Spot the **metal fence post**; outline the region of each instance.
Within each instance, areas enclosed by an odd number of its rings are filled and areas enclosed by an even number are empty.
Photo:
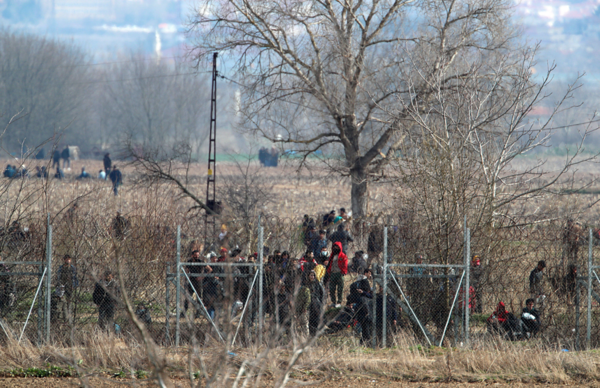
[[[46,296],[45,311],[46,339],[46,343],[50,343],[51,321],[51,290],[52,268],[52,226],[48,222],[47,237],[46,264],[47,268],[46,277]]]
[[[258,245],[259,267],[259,312],[259,321],[258,344],[259,347],[262,343],[263,339],[264,317],[263,294],[264,269],[263,246],[263,234],[264,232],[263,227],[260,226],[260,219],[259,217]]]
[[[165,315],[166,313],[165,320],[165,342],[171,345],[170,334],[170,297],[169,284],[170,280],[169,277],[170,263],[168,263],[166,269],[166,278],[165,287],[166,285],[165,294]]]
[[[387,286],[388,252],[388,227],[384,227],[384,231],[383,242],[384,245],[383,250],[383,290],[382,313],[382,346],[385,348],[387,345]]]
[[[465,294],[465,301],[463,305],[465,312],[465,344],[468,344],[469,340],[470,311],[471,309],[470,302],[470,271],[471,243],[470,228],[466,228],[466,238],[467,242],[466,246],[465,269],[466,273]]]
[[[179,224],[177,227],[176,250],[176,325],[175,346],[178,347],[180,346],[180,310],[181,288],[181,254],[181,238],[180,240],[181,232],[181,227]]]
[[[376,306],[377,308],[376,299],[377,299],[376,294],[376,283],[377,269],[377,265],[374,265],[372,269],[373,283],[373,287],[372,310],[373,314],[371,332],[372,330],[372,346],[375,350],[377,343],[377,332],[376,328],[377,324],[377,311]],[[364,330],[364,328],[361,329]]]
[[[593,232],[591,227],[589,230],[588,264],[587,285],[587,321],[586,344],[586,349],[589,350],[591,349],[591,322],[592,316],[591,312],[592,304],[592,282],[593,260]]]

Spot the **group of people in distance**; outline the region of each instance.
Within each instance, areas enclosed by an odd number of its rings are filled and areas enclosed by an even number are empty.
[[[381,290],[376,294],[371,269],[367,266],[368,257],[361,251],[355,251],[352,260],[347,255],[354,240],[349,230],[350,215],[342,208],[339,216],[333,211],[324,216],[318,224],[305,215],[302,228],[305,251],[301,257],[294,257],[288,252],[264,248],[264,312],[270,315],[279,328],[287,332],[294,327],[299,334],[314,336],[320,329],[331,334],[353,324],[365,344],[371,339],[373,325],[377,325],[380,334],[383,320],[383,299]],[[195,318],[204,312],[203,305],[210,319],[215,320],[223,311],[224,290],[232,290],[234,310],[240,311],[248,297],[253,277],[243,275],[252,271],[251,267],[236,267],[232,269],[234,277],[224,277],[225,263],[254,263],[259,259],[256,252],[243,257],[240,249],[227,250],[227,229],[224,224],[218,239],[224,246],[220,248],[219,255],[211,252],[204,257],[201,253],[202,248],[195,247],[185,268],[187,295],[182,316],[186,316],[191,304],[196,306]],[[387,318],[390,333],[394,330],[399,320],[399,307],[391,296],[387,298]],[[258,300],[249,298],[255,308],[249,307],[247,314],[251,322],[255,319]],[[344,278],[350,275],[354,276],[348,294],[344,292]],[[325,318],[326,305],[333,317]]]
[[[110,153],[106,153],[103,159],[104,169],[98,171],[97,179],[104,180],[108,179],[112,182],[114,195],[117,196],[119,187],[122,185],[123,177],[122,173],[116,165],[112,164]],[[64,172],[65,167],[70,171],[70,159],[69,146],[66,146],[62,153],[56,149],[53,155],[53,161],[52,168],[56,168],[56,172],[52,176],[56,179],[62,179],[65,177]],[[14,165],[8,164],[3,173],[4,177],[12,179],[17,178],[29,178],[30,174],[24,164],[19,169]],[[49,177],[48,169],[44,166],[36,166],[34,177],[45,179]],[[78,180],[93,179],[92,175],[86,171],[86,167],[82,167],[81,172],[75,179]],[[63,169],[60,168],[60,159],[64,160],[63,165]]]

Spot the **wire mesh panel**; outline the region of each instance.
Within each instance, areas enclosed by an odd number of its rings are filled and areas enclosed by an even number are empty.
[[[124,302],[126,294],[137,319],[144,324],[158,344],[176,344],[176,320],[180,320],[181,341],[205,340],[224,341],[244,346],[259,340],[280,342],[322,334],[334,338],[338,336],[370,346],[392,345],[399,334],[424,344],[453,345],[469,340],[533,340],[570,348],[597,347],[600,282],[597,276],[598,232],[569,221],[525,226],[504,225],[486,228],[474,228],[468,245],[464,228],[437,236],[409,214],[349,219],[332,213],[301,217],[263,216],[252,220],[231,218],[221,220],[216,235],[204,240],[202,219],[178,213],[131,215],[114,212],[92,217],[74,204],[52,219],[51,267],[47,267],[47,219],[27,220],[27,228],[17,223],[0,234],[3,251],[0,269],[0,311],[5,337],[23,331],[23,338],[36,343],[48,328],[51,341],[70,343],[98,330],[132,338],[138,335]],[[177,255],[180,259],[179,294],[180,312],[177,308]],[[44,271],[51,275],[49,288],[39,283]],[[591,248],[592,266],[588,272]]]

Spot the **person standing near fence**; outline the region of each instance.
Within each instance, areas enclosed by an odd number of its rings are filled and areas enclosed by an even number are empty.
[[[543,272],[546,267],[546,263],[544,260],[540,260],[535,268],[530,272],[529,279],[530,294],[531,294],[533,298],[537,298],[544,295],[543,284],[543,277],[544,273]]]
[[[190,280],[189,283],[186,278],[186,288],[188,292],[188,296],[185,298],[184,305],[184,312],[181,313],[181,317],[184,317],[188,310],[189,304],[189,299],[194,300],[195,297],[199,299],[202,285],[202,280],[200,276],[206,268],[199,265],[194,265],[203,262],[200,257],[200,251],[194,250],[191,255],[189,262],[192,265],[187,265],[185,268],[186,273],[187,273]],[[199,317],[199,311],[196,310],[195,317]]]
[[[337,231],[329,236],[329,240],[334,244],[337,242],[340,242],[342,247],[342,252],[347,253],[349,252],[349,243],[354,241],[353,237],[349,233],[347,223],[342,223],[338,225]]]
[[[527,338],[534,336],[539,332],[541,325],[541,320],[539,312],[533,307],[535,303],[534,299],[526,299],[526,307],[524,307],[522,312],[521,319],[523,326],[524,332],[527,333]]]
[[[311,242],[311,248],[313,252],[315,258],[320,265],[327,258],[320,255],[324,248],[326,250],[328,245],[328,241],[326,235],[326,231],[322,229],[319,231],[318,235],[314,236]]]
[[[315,271],[314,270],[309,272],[308,277],[308,287],[310,291],[310,301],[308,318],[309,330],[310,336],[314,336],[322,324],[322,317],[324,294],[324,288],[321,282],[317,278]]]
[[[579,250],[579,246],[583,236],[583,229],[580,224],[572,219],[568,219],[564,228],[563,233],[563,242],[565,254],[564,255],[569,263],[577,263],[577,259]]]
[[[10,274],[10,270],[8,268],[5,264],[0,264],[0,313],[3,317],[5,315],[9,307],[13,306],[15,299],[15,285]],[[4,259],[0,258],[0,262]]]
[[[120,292],[115,280],[114,279],[112,271],[107,270],[104,275],[104,279],[96,283],[93,295],[93,301],[98,307],[98,311],[99,315],[98,319],[98,323],[101,329],[108,330],[111,328],[116,328],[114,320],[115,311]]]
[[[344,284],[343,277],[347,274],[348,264],[348,259],[346,255],[343,251],[341,242],[334,242],[332,249],[332,253],[328,260],[325,263],[329,277],[329,287],[331,302],[334,307],[341,307],[341,303],[343,298],[343,288]]]
[[[58,319],[58,315],[62,313],[63,318],[69,325],[73,325],[73,295],[75,290],[79,285],[77,277],[76,267],[72,263],[72,259],[70,255],[66,254],[63,258],[63,265],[60,266],[56,274],[56,288],[54,293],[56,304],[56,315],[53,320]]]
[[[472,259],[470,273],[471,280],[470,282],[474,290],[475,296],[474,307],[472,313],[482,313],[482,287],[481,285],[483,272],[480,259],[478,255],[474,255]]]

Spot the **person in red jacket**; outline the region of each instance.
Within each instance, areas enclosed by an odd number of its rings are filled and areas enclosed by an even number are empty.
[[[495,310],[487,320],[488,332],[492,334],[494,333],[498,333],[502,334],[503,332],[507,334],[509,339],[514,339],[515,334],[520,336],[520,329],[518,326],[517,321],[513,314],[507,311],[504,302],[499,302]]]
[[[341,242],[335,242],[332,247],[332,252],[328,260],[327,259],[324,263],[327,269],[327,273],[329,276],[329,288],[332,305],[336,307],[341,307],[341,303],[343,298],[343,288],[344,284],[343,280],[343,276],[347,274],[348,266],[348,259],[346,255],[342,250],[342,246]],[[337,300],[336,297],[336,290],[337,292]]]

